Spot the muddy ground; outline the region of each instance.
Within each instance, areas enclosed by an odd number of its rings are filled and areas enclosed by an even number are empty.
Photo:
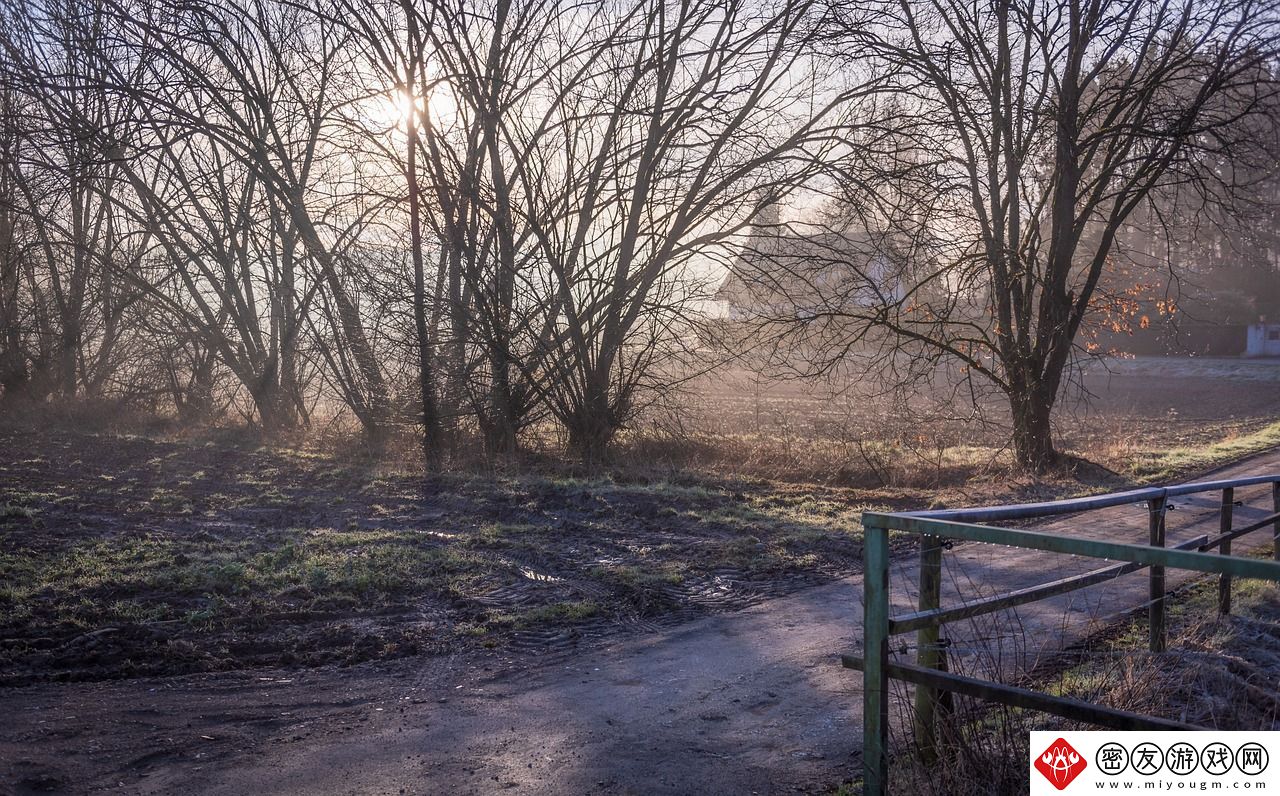
[[[182,440],[62,431],[9,430],[0,436],[0,685],[184,673],[252,667],[306,667],[475,649],[525,650],[538,655],[571,649],[584,639],[667,624],[739,607],[857,571],[860,554],[857,495],[839,490],[793,489],[757,482],[583,481],[568,477],[447,475],[428,477],[279,449],[246,447],[240,440]]]
[[[175,794],[489,794],[500,791],[550,796],[561,794],[662,794],[831,793],[857,774],[861,730],[857,673],[840,668],[838,653],[859,650],[860,577],[855,575],[736,611],[705,617],[650,633],[633,633],[583,645],[571,655],[523,656],[494,649],[315,668],[256,669],[87,683],[44,683],[0,690],[6,722],[0,728],[0,792]],[[1137,574],[1017,610],[993,648],[988,628],[956,626],[952,650],[958,672],[986,666],[1001,652],[998,668],[1032,663],[1074,645],[1147,599],[1146,575]],[[945,599],[965,583],[1012,589],[1097,567],[1088,559],[961,544],[946,556]],[[1072,516],[1051,521],[1061,531],[1131,541],[1145,539],[1147,518],[1141,507],[1117,506],[1083,524]],[[1216,496],[1180,499],[1169,529],[1170,544],[1217,527]],[[908,555],[892,563],[892,603],[906,611],[919,575]],[[1278,471],[1280,455],[1272,451],[1218,472],[1214,477]],[[1269,513],[1270,496],[1258,488],[1241,492],[1240,521],[1252,521]],[[1186,576],[1170,573],[1171,588]],[[910,660],[912,649],[894,650]],[[989,768],[978,775],[991,783]]]

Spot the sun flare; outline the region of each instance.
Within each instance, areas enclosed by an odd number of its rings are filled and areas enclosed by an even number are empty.
[[[448,122],[456,114],[457,106],[450,92],[442,87],[437,87],[424,96],[412,96],[408,93],[400,90],[395,90],[374,100],[369,115],[370,126],[379,129],[403,128],[410,118],[411,113],[415,108],[419,114],[428,116],[431,123],[439,125]]]

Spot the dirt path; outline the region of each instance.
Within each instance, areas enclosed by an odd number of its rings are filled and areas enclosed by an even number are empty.
[[[508,788],[517,793],[739,793],[824,790],[853,774],[858,763],[860,694],[857,674],[840,668],[836,655],[859,647],[860,579],[850,578],[728,614],[595,648],[531,667],[501,657],[425,658],[396,663],[300,672],[254,672],[78,685],[43,685],[0,692],[0,791],[263,794],[487,793]],[[1014,659],[1023,666],[1090,630],[1093,618],[1108,618],[1145,600],[1145,578],[1139,574],[1004,618]],[[948,583],[1009,589],[1097,566],[1097,562],[1028,552],[994,556],[990,547],[969,546],[949,554]],[[1117,540],[1142,540],[1147,516],[1135,505],[1048,525]],[[1216,528],[1215,499],[1183,499],[1169,518],[1170,544]],[[1280,471],[1280,451],[1220,470],[1222,476]],[[895,600],[906,607],[916,575],[908,560],[894,565]],[[1241,490],[1237,497],[1264,507],[1257,490]],[[1241,522],[1266,513],[1255,508],[1237,510]],[[963,651],[968,630],[952,628],[953,639]]]

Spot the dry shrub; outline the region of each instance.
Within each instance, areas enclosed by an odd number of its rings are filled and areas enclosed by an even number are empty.
[[[1011,462],[1004,447],[971,443],[965,432],[945,420],[888,406],[872,407],[854,402],[833,405],[817,417],[785,402],[761,412],[730,408],[720,412],[719,400],[684,395],[680,404],[654,408],[617,441],[613,462],[621,466],[695,470],[723,477],[760,478],[777,481],[854,487],[931,488],[960,485],[973,479],[1007,471]]]
[[[891,723],[896,729],[891,738],[890,792],[918,794],[922,796],[1001,796],[1025,791],[1029,727],[1026,714],[1017,710],[951,694],[949,712],[940,707],[936,743],[930,757],[926,757],[911,730],[912,712],[911,687],[892,681],[897,698],[893,702],[899,708]]]
[[[167,434],[173,432],[179,425],[176,417],[147,411],[124,399],[96,398],[81,397],[44,402],[17,402],[5,406],[0,416],[5,424],[16,428],[101,433]]]
[[[1118,652],[1091,678],[1098,683],[1088,697],[1125,710],[1167,717],[1192,724],[1226,730],[1280,729],[1280,701],[1275,684],[1280,678],[1280,623],[1239,616],[1210,616],[1190,623],[1172,640],[1168,652],[1153,655],[1144,651]],[[1273,615],[1280,620],[1279,610]]]

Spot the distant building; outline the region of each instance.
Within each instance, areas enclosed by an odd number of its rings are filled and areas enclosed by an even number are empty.
[[[729,320],[764,319],[774,320],[793,319],[806,320],[822,313],[885,305],[900,300],[904,292],[900,272],[883,253],[883,247],[866,234],[844,231],[822,231],[806,234],[793,232],[766,211],[766,216],[756,227],[715,294]]]
[[[1262,320],[1257,323],[1249,325],[1247,331],[1247,342],[1245,356],[1250,357],[1280,356],[1280,322]]]

